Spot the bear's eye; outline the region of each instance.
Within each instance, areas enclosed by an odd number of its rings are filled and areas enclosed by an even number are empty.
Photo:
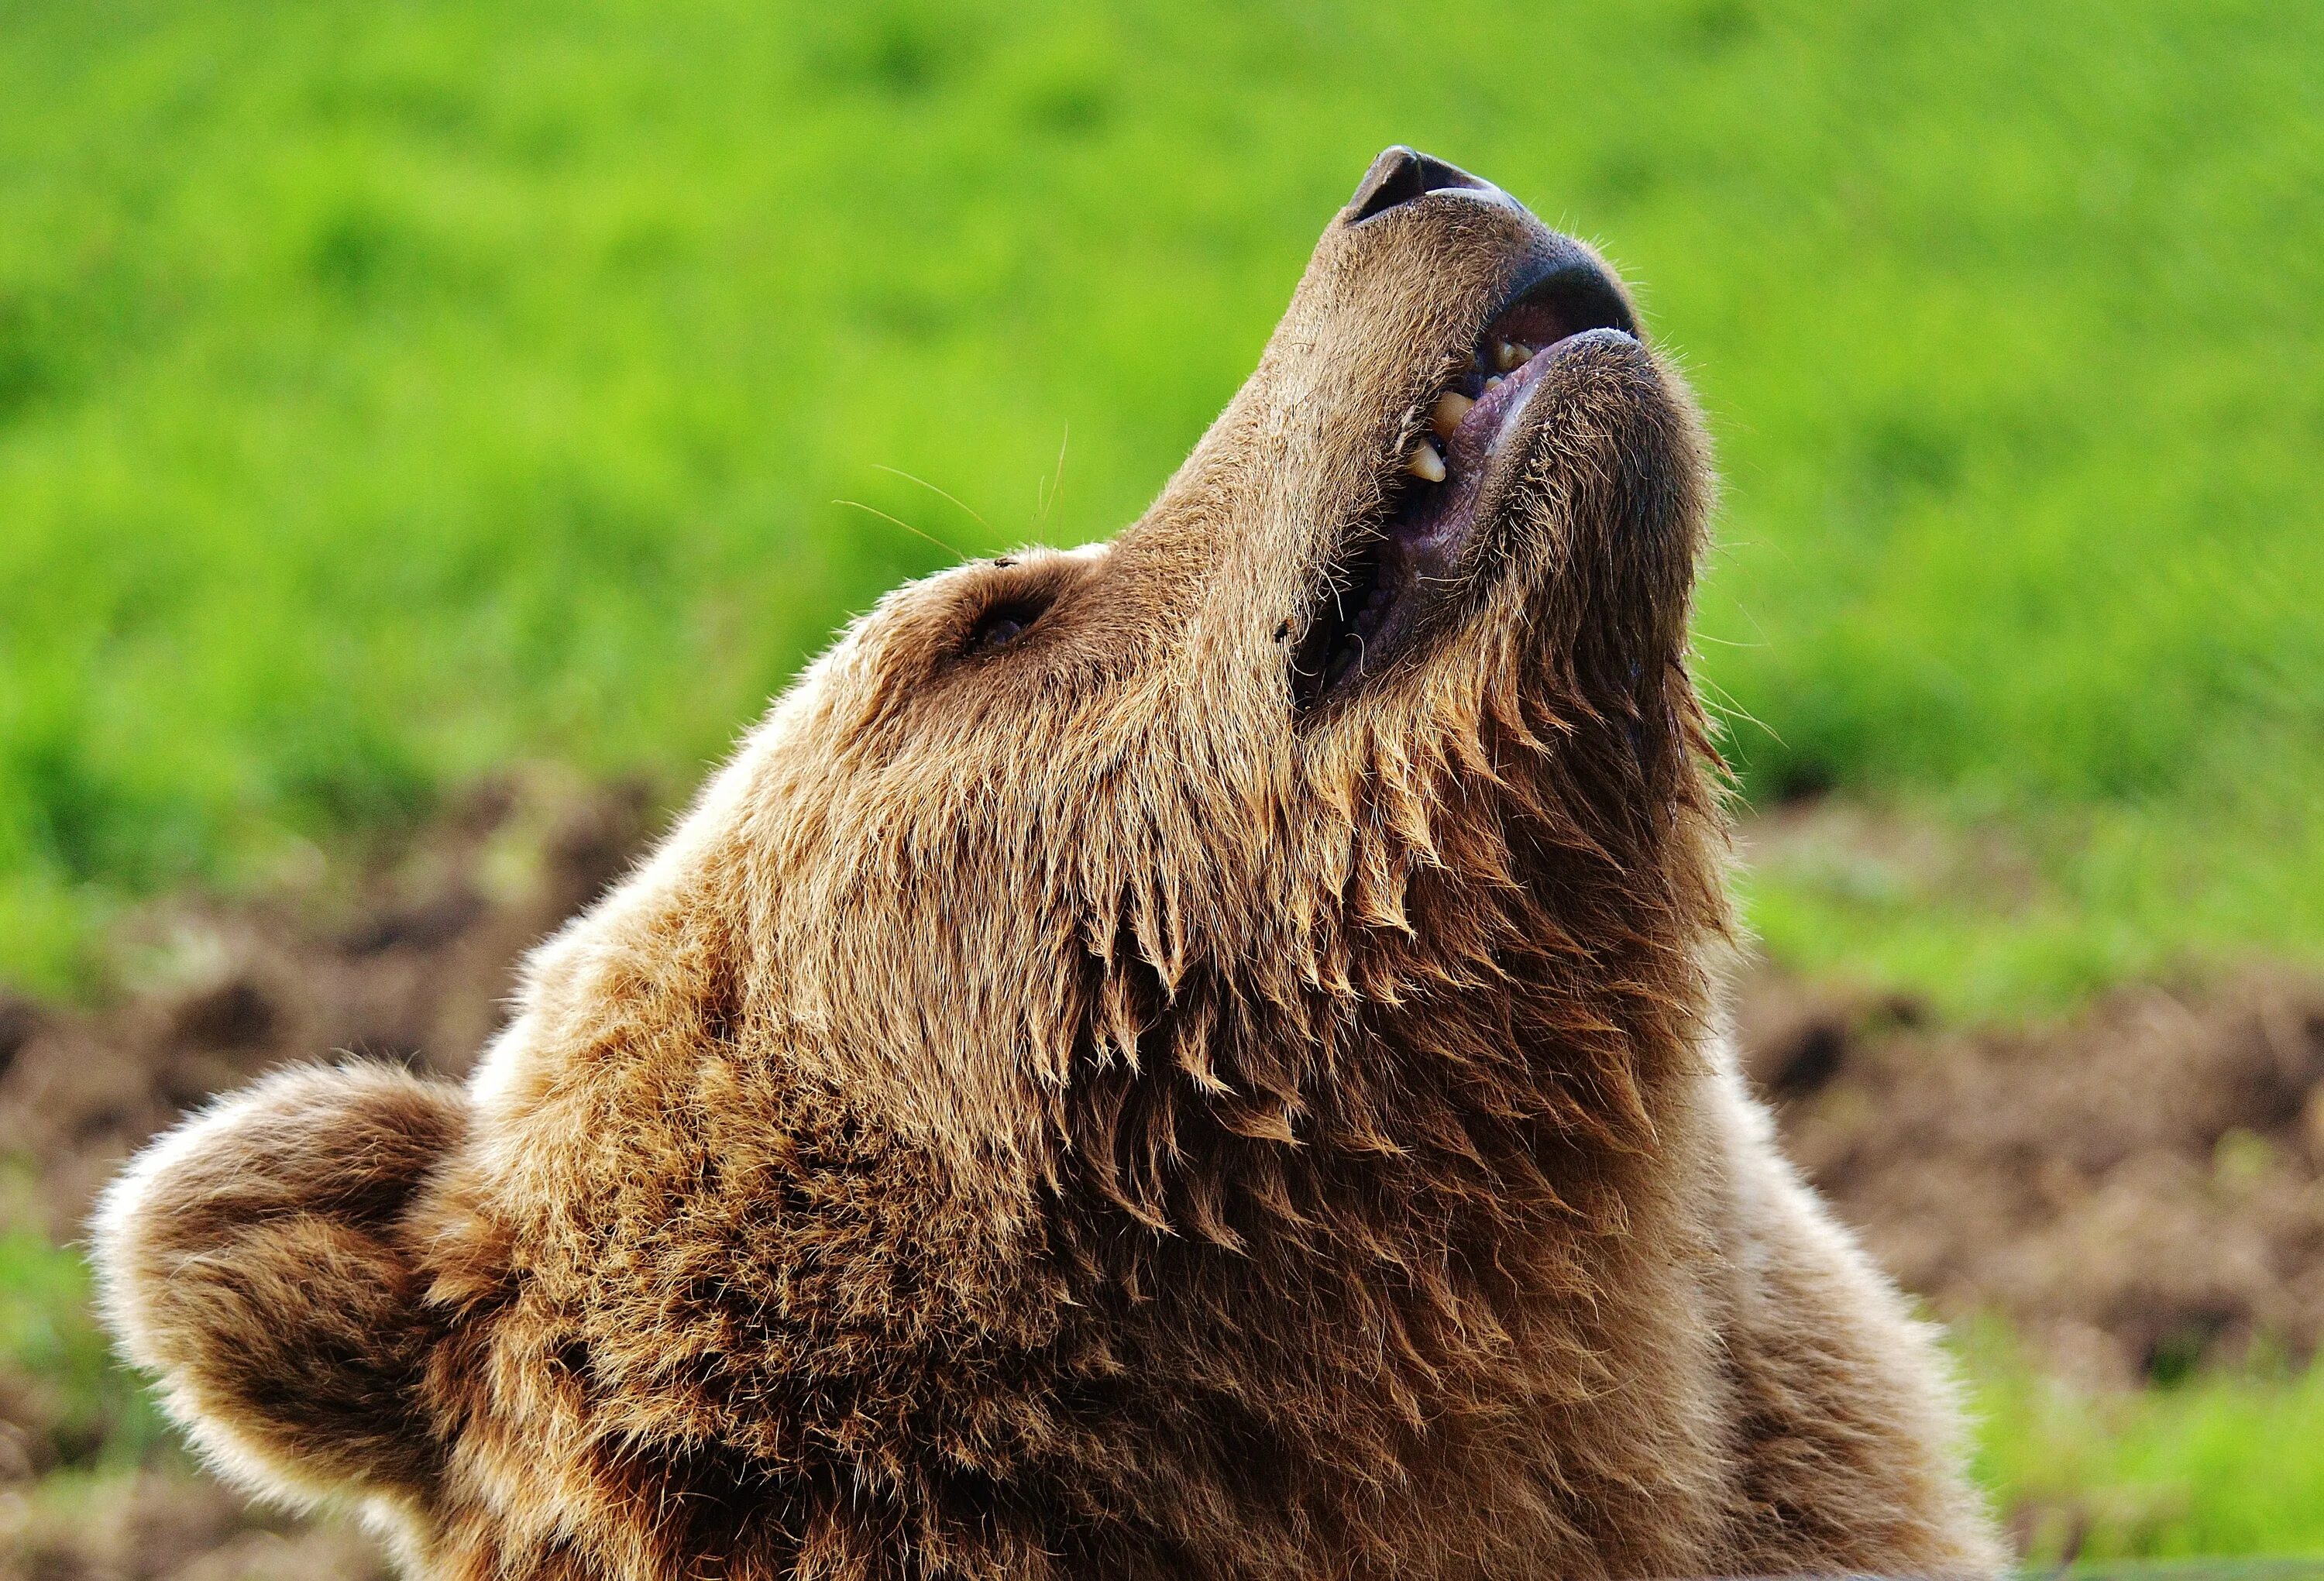
[[[1039,607],[1021,602],[1010,602],[996,605],[985,611],[972,629],[964,644],[964,652],[969,655],[988,653],[1005,647],[1018,639],[1038,620],[1042,611]]]

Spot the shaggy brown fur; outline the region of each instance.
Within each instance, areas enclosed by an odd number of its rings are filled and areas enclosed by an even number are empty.
[[[284,1074],[189,1123],[133,1167],[102,1211],[98,1249],[115,1328],[223,1469],[271,1494],[362,1499],[423,1574],[459,1577],[1594,1576],[1818,1570],[1988,1572],[1997,1553],[1954,1456],[1952,1411],[1930,1340],[1780,1160],[1713,1025],[1711,979],[1727,925],[1713,758],[1683,661],[1708,475],[1695,418],[1677,377],[1618,328],[1561,339],[1507,427],[1468,533],[1351,685],[1320,685],[1304,657],[1351,570],[1416,509],[1399,464],[1495,313],[1545,271],[1628,322],[1603,266],[1483,184],[1393,150],[1324,237],[1258,370],[1144,519],[1104,548],[971,564],[891,594],[802,677],[645,868],[532,958],[520,1013],[465,1090],[360,1068]]]

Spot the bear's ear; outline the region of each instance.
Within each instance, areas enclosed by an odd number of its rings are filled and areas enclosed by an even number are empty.
[[[166,1406],[224,1471],[262,1493],[301,1502],[357,1492],[423,1499],[437,1475],[438,1448],[419,1400],[428,1357],[444,1326],[422,1299],[426,1284],[407,1244],[406,1209],[417,1190],[463,1137],[468,1111],[461,1090],[382,1066],[284,1071],[217,1104],[150,1145],[103,1198],[93,1236],[104,1314],[128,1356],[159,1375]]]

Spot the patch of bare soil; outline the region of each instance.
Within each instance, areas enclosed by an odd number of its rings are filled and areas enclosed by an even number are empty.
[[[2200,1366],[2245,1358],[2258,1347],[2304,1359],[2324,1340],[2324,983],[2258,972],[2197,992],[2127,988],[2101,1000],[2069,1025],[2037,1031],[1965,1033],[1926,1027],[1909,1001],[1827,994],[1766,972],[1747,982],[1737,1007],[1738,1031],[1752,1077],[1775,1102],[1791,1154],[1891,1272],[1950,1320],[1998,1312],[2052,1368],[2086,1385],[2171,1382]]]
[[[335,1521],[269,1521],[222,1485],[188,1467],[170,1466],[81,1478],[58,1475],[0,1491],[0,1574],[26,1581],[388,1581],[391,1573],[377,1543],[352,1524]]]
[[[647,836],[644,796],[635,791],[578,795],[545,784],[505,783],[479,789],[369,873],[351,899],[291,894],[238,906],[179,904],[131,923],[124,951],[153,985],[97,1014],[70,1014],[0,997],[0,1136],[11,1163],[32,1165],[31,1199],[9,1203],[13,1221],[37,1224],[60,1239],[75,1236],[96,1192],[139,1143],[208,1097],[282,1064],[348,1052],[457,1076],[503,1021],[513,961],[619,876]]]
[[[95,1193],[141,1142],[209,1096],[279,1065],[351,1052],[456,1076],[503,1021],[513,961],[616,878],[649,834],[646,797],[632,790],[581,795],[543,780],[485,786],[374,867],[351,895],[287,894],[246,905],[177,905],[137,920],[124,933],[127,962],[147,985],[101,1011],[78,1013],[0,997],[0,1229],[33,1232],[56,1244],[77,1239]],[[226,1581],[230,1577],[366,1581],[386,1575],[375,1544],[345,1523],[270,1521],[167,1450],[141,1455],[123,1443],[151,1429],[116,1379],[92,1391],[88,1378],[40,1374],[0,1356],[0,1581]],[[97,1343],[85,1330],[43,1347],[61,1373],[95,1371],[81,1356]]]
[[[2324,1337],[2324,984],[2259,974],[2197,993],[2126,990],[2064,1026],[2006,1034],[1933,1028],[1908,1000],[1833,994],[1763,970],[1742,985],[1737,1019],[1750,1073],[1775,1102],[1793,1154],[1892,1271],[1949,1319],[2000,1313],[2054,1366],[2083,1381],[2115,1385],[2171,1376],[2268,1345],[2305,1356]],[[290,894],[241,905],[176,905],[140,920],[126,934],[139,988],[102,1011],[78,1013],[0,997],[0,1225],[73,1239],[96,1190],[136,1145],[189,1106],[281,1063],[349,1050],[457,1075],[503,1021],[512,961],[617,876],[649,833],[645,798],[514,783],[482,790],[374,869],[352,895]],[[172,1452],[135,1450],[136,1418],[0,1362],[0,1581],[210,1581],[242,1576],[352,1581],[383,1574],[373,1546],[345,1526],[268,1521],[209,1483]]]

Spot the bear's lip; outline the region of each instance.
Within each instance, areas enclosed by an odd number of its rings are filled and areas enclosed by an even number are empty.
[[[1514,473],[1538,446],[1543,434],[1524,419],[1552,369],[1581,345],[1607,338],[1635,341],[1637,327],[1618,289],[1596,262],[1576,251],[1536,267],[1511,290],[1478,334],[1464,363],[1430,392],[1397,430],[1411,437],[1394,454],[1379,506],[1351,525],[1321,574],[1316,594],[1298,630],[1290,663],[1295,705],[1304,713],[1388,670],[1425,639],[1445,611],[1485,571]]]

